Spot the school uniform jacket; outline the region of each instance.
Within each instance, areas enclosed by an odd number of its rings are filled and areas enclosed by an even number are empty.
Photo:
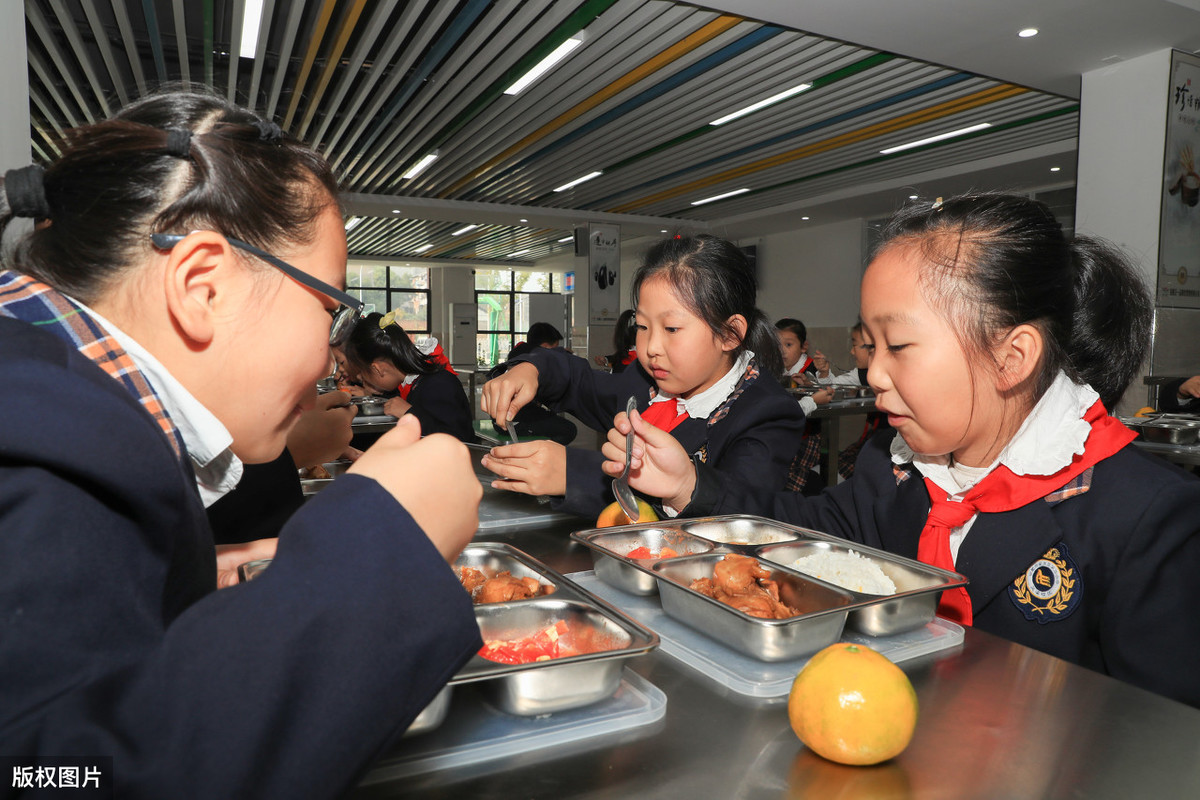
[[[0,752],[10,756],[112,755],[117,797],[324,798],[339,796],[403,730],[481,643],[470,602],[453,573],[408,514],[374,480],[346,475],[295,515],[284,529],[273,565],[255,581],[215,592],[214,546],[187,459],[178,458],[158,425],[124,387],[61,339],[23,322],[0,318],[0,368],[6,421],[0,431]]]
[[[472,427],[473,411],[461,383],[457,377],[444,369],[439,369],[434,372],[422,375],[415,380],[407,398],[412,407],[409,413],[417,417],[421,424],[421,434],[446,433],[466,443],[475,443],[477,440]]]
[[[725,491],[752,514],[769,510],[773,493],[783,489],[787,468],[803,437],[804,417],[797,404],[771,376],[761,375],[740,385],[741,393],[717,419],[686,419],[671,432],[695,460],[702,461],[719,472]],[[629,396],[636,398],[638,411],[644,412],[650,403],[653,380],[636,361],[618,374],[591,369],[587,361],[560,350],[542,350],[516,360],[532,362],[539,370],[538,399],[557,411],[566,410],[597,431],[609,431],[614,416],[624,409]],[[567,491],[565,497],[551,499],[552,507],[592,518],[614,501],[610,477],[600,469],[605,457],[600,452],[567,448]]]
[[[975,627],[1193,705],[1200,705],[1200,503],[1200,480],[1163,460],[1128,445],[1057,492],[1011,512],[978,515],[960,549],[955,569],[968,577]],[[868,440],[856,464],[853,478],[810,499],[788,493],[777,496],[773,517],[915,559],[930,503],[922,478],[912,465],[893,468],[889,447],[895,432],[882,432]],[[702,475],[689,514],[735,513],[738,509],[722,497],[718,480]]]

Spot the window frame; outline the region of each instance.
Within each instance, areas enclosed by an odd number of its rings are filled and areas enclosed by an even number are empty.
[[[419,329],[405,328],[409,333],[428,335],[431,331],[431,311],[432,300],[430,284],[432,279],[430,267],[421,267],[401,266],[389,263],[376,263],[372,262],[363,266],[383,266],[384,285],[349,286],[350,271],[354,267],[348,267],[346,292],[363,301],[363,291],[383,291],[387,300],[387,308],[375,310],[384,314],[400,306],[400,296],[414,295],[424,295],[424,325]],[[392,269],[422,269],[425,273],[426,288],[422,289],[396,286],[392,286]]]

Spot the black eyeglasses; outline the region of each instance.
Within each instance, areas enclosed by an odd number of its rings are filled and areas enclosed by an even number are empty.
[[[276,257],[252,245],[232,237],[225,236],[226,240],[235,247],[251,254],[280,270],[294,280],[339,302],[339,307],[331,313],[333,317],[330,330],[329,339],[330,346],[338,346],[344,342],[360,316],[364,305],[362,301],[320,280]],[[150,236],[154,246],[162,250],[169,250],[185,238],[185,235],[161,233],[155,233]]]

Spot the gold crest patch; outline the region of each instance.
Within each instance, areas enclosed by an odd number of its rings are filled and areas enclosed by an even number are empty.
[[[1008,590],[1012,601],[1028,620],[1044,623],[1065,619],[1078,607],[1083,591],[1082,579],[1064,543],[1060,542],[1049,550],[1014,581]]]

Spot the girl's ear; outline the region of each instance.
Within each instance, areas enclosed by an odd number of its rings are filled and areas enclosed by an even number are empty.
[[[742,315],[738,314],[732,316],[726,320],[726,327],[729,332],[722,338],[721,342],[722,350],[726,352],[734,350],[740,346],[746,335],[748,327],[747,319]]]
[[[1005,336],[996,349],[999,385],[1001,389],[1010,389],[1016,387],[1031,376],[1041,361],[1044,350],[1044,341],[1041,333],[1035,326],[1023,324],[1015,327]]]
[[[234,258],[229,243],[217,233],[209,231],[198,231],[188,235],[167,253],[163,277],[167,309],[176,327],[192,344],[202,346],[210,343],[214,337],[218,305],[232,289],[229,279]]]

